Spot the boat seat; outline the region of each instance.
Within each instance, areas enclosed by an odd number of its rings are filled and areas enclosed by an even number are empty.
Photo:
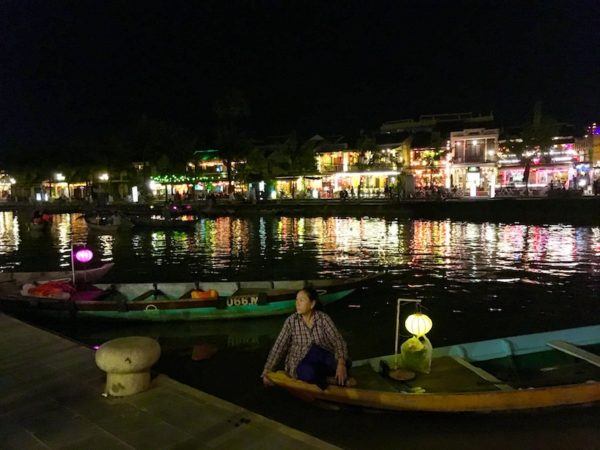
[[[281,295],[290,293],[293,294],[295,299],[295,292],[288,289],[281,289],[261,288],[257,287],[251,288],[243,287],[236,290],[230,297],[238,296],[251,295],[263,294],[271,296]]]
[[[557,350],[575,357],[583,360],[597,367],[600,367],[600,356],[582,349],[574,345],[564,341],[551,341],[547,343],[547,345]]]
[[[14,280],[14,276],[12,272],[3,272],[5,273],[0,273],[0,283],[4,283],[13,282]]]
[[[479,367],[475,366],[466,360],[460,357],[456,356],[452,356],[451,358],[461,365],[477,375],[484,380],[493,384],[499,389],[505,391],[511,391],[515,389],[496,377],[492,374]]]
[[[287,289],[297,291],[301,290],[307,286],[307,280],[283,280],[281,281],[274,281],[272,286],[276,289]]]

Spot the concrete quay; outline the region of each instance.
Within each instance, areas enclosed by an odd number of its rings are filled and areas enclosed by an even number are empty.
[[[150,390],[130,397],[110,398],[103,397],[105,374],[95,366],[93,351],[69,340],[36,328],[0,313],[0,449],[14,449],[162,449],[330,449],[337,448],[325,442],[232,404],[177,382],[164,375],[155,376]]]
[[[224,216],[267,216],[271,215],[307,217],[316,216],[349,216],[360,217],[364,216],[434,220],[453,220],[515,222],[536,224],[561,223],[586,226],[600,224],[600,196],[566,198],[558,197],[483,198],[469,198],[442,200],[422,199],[414,200],[382,199],[313,199],[307,200],[293,199],[260,201],[256,204],[241,201],[217,200],[214,206],[209,206],[205,201],[192,202],[190,212],[209,217]],[[56,202],[35,205],[27,204],[0,204],[0,211],[20,211],[29,218],[34,208],[47,210],[52,213],[78,213],[89,212],[97,208],[87,203],[65,203]],[[122,203],[99,208],[117,210],[129,215],[149,215],[161,210],[164,204],[128,204]]]

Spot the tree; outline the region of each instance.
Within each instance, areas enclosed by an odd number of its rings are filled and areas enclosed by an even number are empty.
[[[548,149],[552,144],[552,138],[558,134],[560,125],[556,120],[550,117],[543,117],[538,122],[534,122],[525,126],[522,132],[522,137],[523,143],[522,150],[537,147],[542,151]]]
[[[217,126],[216,145],[226,168],[228,184],[228,191],[231,192],[233,181],[233,167],[235,163],[240,161],[243,157],[251,148],[250,142],[244,135],[241,129],[241,123],[249,114],[249,106],[240,90],[232,89],[215,102],[214,109],[218,124]]]
[[[361,134],[357,140],[355,144],[356,149],[360,152],[360,158],[359,162],[356,166],[361,170],[365,170],[377,164],[381,161],[381,154],[377,151],[378,149],[375,139],[365,134]],[[367,157],[367,152],[371,153],[370,157]]]
[[[318,142],[309,140],[300,145],[298,143],[295,131],[290,137],[290,145],[292,149],[291,156],[291,170],[293,175],[314,174],[317,169],[316,165],[315,150]]]

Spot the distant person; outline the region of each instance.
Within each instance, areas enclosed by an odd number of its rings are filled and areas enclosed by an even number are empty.
[[[52,223],[53,219],[52,215],[46,211],[43,211],[42,214],[41,218],[42,222],[48,223]]]
[[[42,223],[42,215],[40,211],[38,210],[34,210],[32,217],[32,223],[37,224],[38,224]]]
[[[256,204],[256,196],[255,191],[254,189],[250,189],[248,192],[248,199],[252,204]]]
[[[332,382],[341,386],[355,384],[354,380],[348,378],[348,369],[350,365],[346,343],[329,316],[320,310],[320,304],[317,291],[312,288],[305,288],[298,292],[296,298],[296,312],[287,318],[279,335],[270,352],[261,376],[265,385],[269,387],[273,383],[267,378],[267,373],[275,369],[279,362],[285,357],[285,370],[289,376],[318,386],[324,390]]]
[[[118,212],[116,212],[116,211],[112,213],[111,218],[112,224],[118,226],[121,224],[121,218]]]
[[[350,194],[351,198],[354,198],[355,197],[355,193],[354,188],[352,185],[350,189]]]

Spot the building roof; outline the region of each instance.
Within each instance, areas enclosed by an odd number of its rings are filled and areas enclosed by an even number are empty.
[[[383,147],[393,144],[397,146],[401,145],[406,139],[410,137],[411,133],[404,131],[406,132],[390,133],[383,133],[377,134],[375,138],[376,142],[379,147]]]
[[[410,119],[405,119],[385,122],[380,128],[381,133],[389,133],[406,131],[410,132],[429,131],[438,131],[443,138],[447,137],[451,131],[467,128],[484,127],[492,127],[494,120],[493,114],[485,115],[474,115],[470,112],[463,112],[461,113],[455,113],[435,114],[421,115],[418,120]]]
[[[193,153],[194,157],[199,160],[202,161],[206,161],[218,159],[220,158],[219,151],[220,150],[214,149],[201,149],[203,150],[198,150]]]

